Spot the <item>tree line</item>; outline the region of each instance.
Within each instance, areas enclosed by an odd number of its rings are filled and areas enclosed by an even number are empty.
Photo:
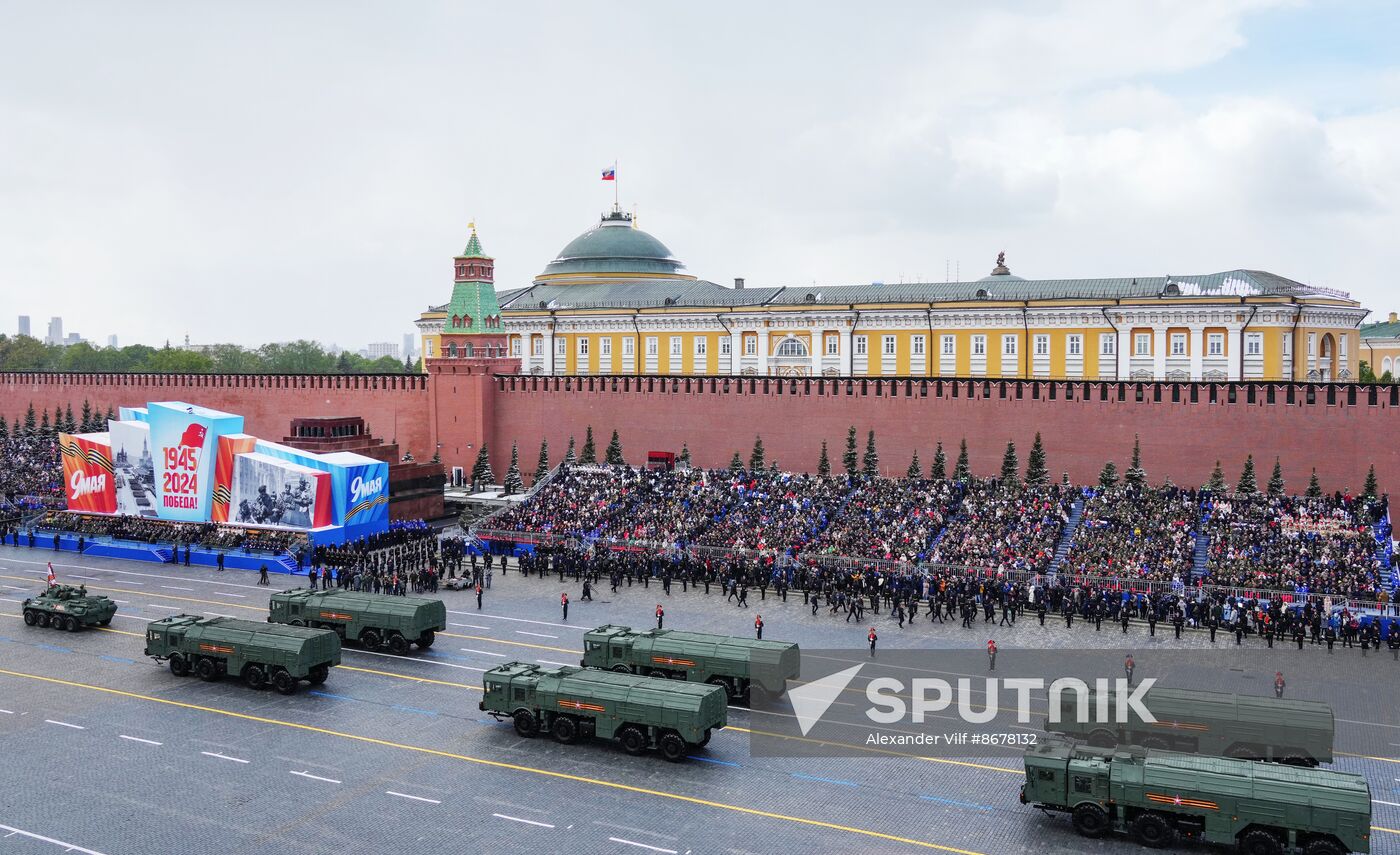
[[[302,340],[286,343],[269,343],[253,349],[231,344],[217,345],[201,352],[172,347],[168,342],[161,348],[138,344],[121,347],[96,347],[86,342],[65,346],[47,344],[33,337],[0,335],[0,371],[110,372],[116,373],[280,373],[333,374],[417,373],[422,371],[421,360],[416,363],[387,356],[372,360],[347,351],[333,354],[314,341]]]

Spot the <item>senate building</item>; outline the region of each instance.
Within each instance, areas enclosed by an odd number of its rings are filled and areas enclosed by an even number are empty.
[[[1355,381],[1364,358],[1359,328],[1368,312],[1347,294],[1259,270],[1081,279],[1033,279],[1014,275],[1001,254],[987,276],[967,282],[790,286],[734,282],[732,288],[692,276],[659,239],[636,227],[631,216],[614,206],[595,225],[565,245],[531,282],[496,290],[492,259],[484,253],[474,227],[464,252],[455,258],[452,298],[423,312],[416,322],[426,359],[501,357],[519,360],[521,373],[536,375],[690,375],[985,378],[1067,380],[1248,381]]]

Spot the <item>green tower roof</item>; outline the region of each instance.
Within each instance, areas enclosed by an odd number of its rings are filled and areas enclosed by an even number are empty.
[[[452,297],[444,309],[448,316],[443,330],[444,334],[471,334],[502,331],[499,325],[489,328],[484,325],[484,318],[491,317],[499,319],[501,311],[492,281],[481,279],[454,282]],[[471,236],[461,257],[491,260],[484,253],[473,223]]]
[[[489,259],[492,257],[485,255],[473,224],[471,234],[468,242],[464,250],[459,257]]]

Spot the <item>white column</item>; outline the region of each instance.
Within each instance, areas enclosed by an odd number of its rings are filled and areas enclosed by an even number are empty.
[[[729,335],[730,341],[730,358],[729,373],[733,376],[738,376],[741,372],[742,350],[742,330],[736,325],[731,327]]]
[[[840,329],[839,355],[840,359],[840,372],[843,377],[850,377],[853,372],[853,338],[851,326],[845,326]]]
[[[809,373],[813,376],[820,376],[822,371],[822,362],[824,357],[825,343],[824,331],[819,328],[812,328],[810,332],[811,349],[809,354],[811,365]]]
[[[1242,327],[1238,325],[1232,325],[1227,328],[1226,340],[1227,358],[1227,380],[1232,381],[1239,381],[1242,376],[1242,357],[1243,353],[1242,338]]]
[[[1129,326],[1119,326],[1117,333],[1116,349],[1117,363],[1117,379],[1122,380],[1130,379],[1131,369],[1130,362],[1132,354],[1131,347],[1131,330]]]
[[[758,375],[765,376],[769,374],[769,335],[767,326],[762,326],[758,328],[757,351],[757,356],[758,360],[757,371]]]
[[[554,333],[553,328],[547,328],[544,333],[544,373],[552,376],[555,372],[555,356]]]
[[[1203,379],[1203,367],[1204,345],[1203,326],[1193,325],[1189,327],[1189,336],[1190,380],[1199,381]]]
[[[1153,330],[1153,378],[1157,380],[1165,380],[1167,351],[1167,338],[1166,327],[1156,326]]]

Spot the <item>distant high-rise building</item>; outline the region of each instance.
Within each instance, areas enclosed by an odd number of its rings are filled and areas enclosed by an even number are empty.
[[[379,342],[368,344],[365,352],[368,359],[378,359],[387,356],[399,358],[399,345],[391,342]]]
[[[66,346],[76,345],[83,342],[81,335],[75,332],[70,332],[60,343]]]
[[[53,316],[50,321],[48,328],[48,334],[45,340],[48,344],[62,345],[64,343],[63,326],[63,322],[62,318],[58,316]]]
[[[31,324],[30,317],[26,315],[22,315],[18,317],[18,335],[25,336],[31,336]]]
[[[406,359],[411,359],[415,351],[414,342],[415,336],[411,333],[403,334],[402,341],[402,356]]]
[[[108,336],[107,342],[107,346],[111,348],[118,348],[118,336],[114,334]]]

